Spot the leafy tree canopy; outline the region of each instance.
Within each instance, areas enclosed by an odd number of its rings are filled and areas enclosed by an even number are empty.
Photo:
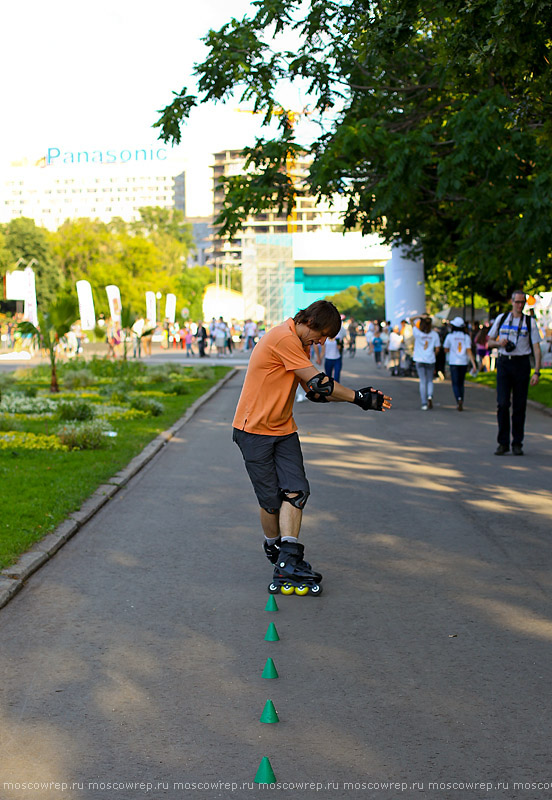
[[[128,223],[119,218],[107,223],[85,218],[67,221],[55,232],[50,234],[53,252],[65,279],[73,290],[75,281],[83,278],[91,283],[96,311],[108,315],[108,304],[104,286],[115,284],[120,288],[123,307],[137,314],[145,314],[145,292],[149,290],[176,293],[179,304],[185,306],[190,297],[180,290],[188,270],[186,266],[188,252],[193,245],[190,226],[184,223],[182,213],[159,208],[141,208],[141,221]],[[205,270],[208,274],[198,291],[200,306],[205,286],[212,280],[211,270]]]
[[[24,259],[17,268],[24,269],[27,265],[31,265],[36,277],[36,285],[37,301],[39,305],[49,305],[53,302],[57,295],[63,280],[63,276],[53,256],[48,236],[48,231],[36,225],[33,219],[21,217],[12,220],[4,226],[0,226],[0,234],[3,238],[4,248],[0,250],[0,267],[3,275],[7,271],[15,269],[19,259]]]
[[[300,150],[314,157],[306,189],[331,199],[339,194],[346,202],[345,227],[380,233],[387,242],[400,240],[422,254],[429,274],[441,263],[453,264],[458,290],[467,287],[493,300],[521,284],[534,291],[546,286],[552,276],[552,73],[552,6],[545,0],[448,0],[429,4],[411,0],[256,0],[254,13],[206,34],[207,58],[196,66],[198,93],[178,92],[155,124],[163,141],[180,142],[180,126],[199,102],[229,100],[238,89],[241,101],[250,101],[268,125],[274,113],[280,111],[278,135],[260,139],[245,151],[253,172],[227,180],[226,204],[219,219],[225,233],[234,233],[245,216],[273,206],[289,210],[297,190],[286,171],[286,165]],[[320,134],[313,141],[297,142],[291,113],[286,114],[279,88],[288,80],[307,90],[313,114],[321,121]],[[291,50],[283,34],[292,32],[300,44]]]
[[[335,304],[341,313],[356,320],[385,320],[385,285],[383,281],[378,283],[366,283],[360,287],[350,286],[334,295],[324,298]]]

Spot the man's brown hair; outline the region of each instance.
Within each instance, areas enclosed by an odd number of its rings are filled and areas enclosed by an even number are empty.
[[[314,302],[305,309],[298,311],[293,320],[297,324],[305,324],[312,330],[319,331],[330,338],[334,338],[339,332],[341,328],[341,317],[335,305],[328,301],[320,300]]]

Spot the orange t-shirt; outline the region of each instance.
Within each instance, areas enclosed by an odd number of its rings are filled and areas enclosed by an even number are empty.
[[[304,347],[295,330],[294,319],[290,318],[283,323],[272,329],[263,336],[252,351],[246,376],[233,421],[233,427],[252,433],[275,436],[291,434],[298,429],[292,415],[295,393],[299,380],[293,370],[313,366],[308,356],[309,347]]]

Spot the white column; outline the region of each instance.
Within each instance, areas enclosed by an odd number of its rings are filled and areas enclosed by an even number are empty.
[[[413,260],[406,253],[406,249],[401,245],[394,245],[392,249],[392,258],[385,266],[386,298],[386,317],[395,326],[403,319],[407,319],[425,312],[425,288],[423,264],[422,260]]]

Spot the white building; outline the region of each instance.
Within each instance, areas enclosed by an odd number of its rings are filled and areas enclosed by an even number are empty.
[[[57,229],[65,220],[85,217],[107,222],[117,216],[129,222],[139,218],[138,208],[146,206],[157,206],[165,208],[180,208],[184,213],[184,173],[178,161],[169,158],[169,151],[163,147],[156,146],[147,148],[129,149],[64,151],[56,147],[49,148],[46,156],[31,165],[26,159],[0,171],[0,222],[4,223],[19,217],[29,217],[39,225],[51,230]]]

